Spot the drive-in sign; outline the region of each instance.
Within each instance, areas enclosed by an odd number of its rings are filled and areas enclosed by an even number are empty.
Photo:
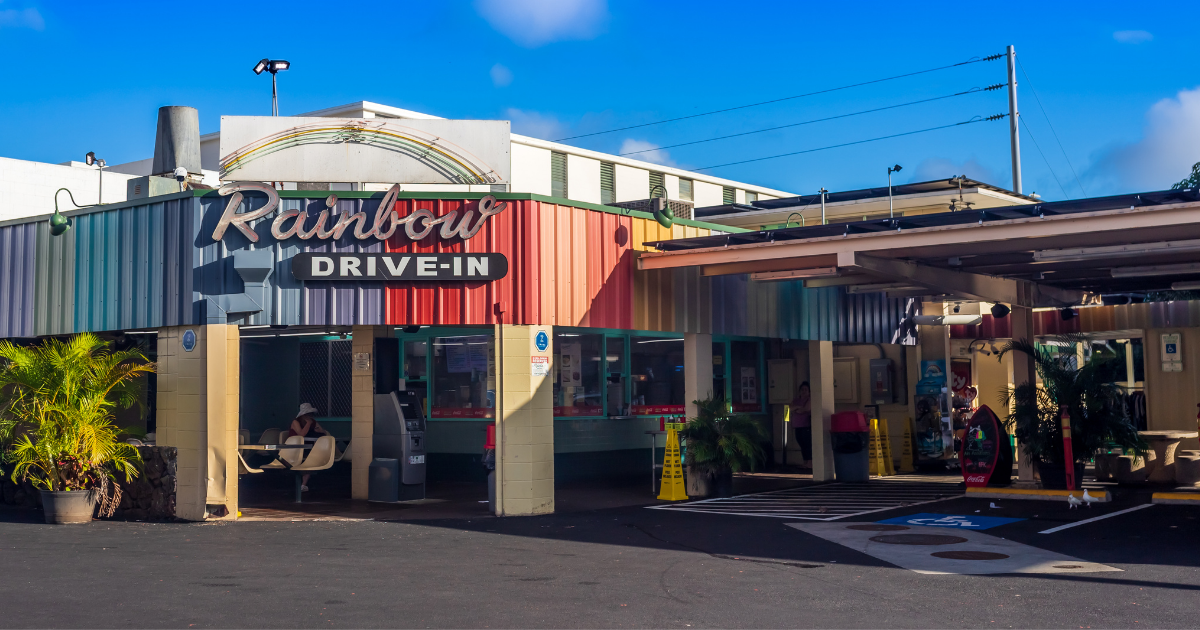
[[[508,259],[502,254],[489,253],[471,254],[436,254],[328,253],[300,253],[292,258],[292,273],[297,280],[356,281],[380,280],[385,281],[452,281],[485,282],[497,280],[506,276],[508,269]]]

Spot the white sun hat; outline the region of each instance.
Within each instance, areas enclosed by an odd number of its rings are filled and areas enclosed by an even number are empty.
[[[300,407],[298,412],[296,418],[306,415],[315,415],[319,412],[312,404],[308,403],[303,403]]]

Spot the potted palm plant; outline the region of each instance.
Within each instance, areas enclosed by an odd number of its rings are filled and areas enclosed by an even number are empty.
[[[1129,454],[1144,457],[1149,447],[1127,415],[1124,405],[1124,388],[1116,383],[1125,361],[1114,351],[1098,348],[1082,366],[1074,355],[1063,357],[1055,349],[1089,342],[1081,336],[1065,335],[1055,339],[1053,344],[1037,345],[1025,340],[1014,340],[1001,350],[1001,355],[1013,350],[1032,357],[1036,372],[1043,383],[1021,383],[1005,392],[1003,402],[1011,411],[1005,422],[1022,446],[1023,455],[1030,458],[1037,467],[1044,488],[1066,488],[1064,443],[1060,415],[1064,406],[1070,415],[1075,478],[1082,479],[1084,464],[1109,445],[1117,445]]]
[[[115,474],[122,473],[127,481],[136,477],[141,459],[136,448],[119,440],[122,430],[113,424],[113,409],[131,407],[140,397],[139,375],[154,371],[154,367],[139,350],[108,351],[109,343],[88,332],[66,340],[48,339],[39,345],[19,346],[7,341],[0,342],[0,437],[3,441],[5,462],[11,464],[14,480],[29,480],[40,490],[47,523],[90,522],[96,502],[113,499],[116,486],[109,483]]]
[[[760,424],[745,414],[730,412],[724,401],[710,399],[695,402],[698,408],[697,417],[689,419],[679,435],[686,441],[685,463],[690,475],[697,474],[708,478],[714,495],[718,497],[730,497],[733,493],[733,473],[755,470],[766,459],[762,443],[765,438],[765,432]]]

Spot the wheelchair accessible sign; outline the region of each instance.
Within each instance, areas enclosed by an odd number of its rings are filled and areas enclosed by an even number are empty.
[[[1023,520],[1019,518],[989,517],[974,515],[968,516],[927,513],[921,513],[879,521],[877,522],[884,524],[942,527],[962,529],[982,530]]]

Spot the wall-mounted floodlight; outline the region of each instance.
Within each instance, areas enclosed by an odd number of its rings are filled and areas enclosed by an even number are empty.
[[[897,164],[893,167],[887,168],[888,176],[889,204],[889,217],[894,218],[893,202],[892,197],[892,173],[902,171],[902,166]]]
[[[260,75],[264,72],[269,72],[272,77],[272,116],[279,116],[277,97],[277,81],[276,76],[278,72],[290,69],[290,62],[283,60],[273,60],[265,58],[257,63],[253,69],[256,75]]]

